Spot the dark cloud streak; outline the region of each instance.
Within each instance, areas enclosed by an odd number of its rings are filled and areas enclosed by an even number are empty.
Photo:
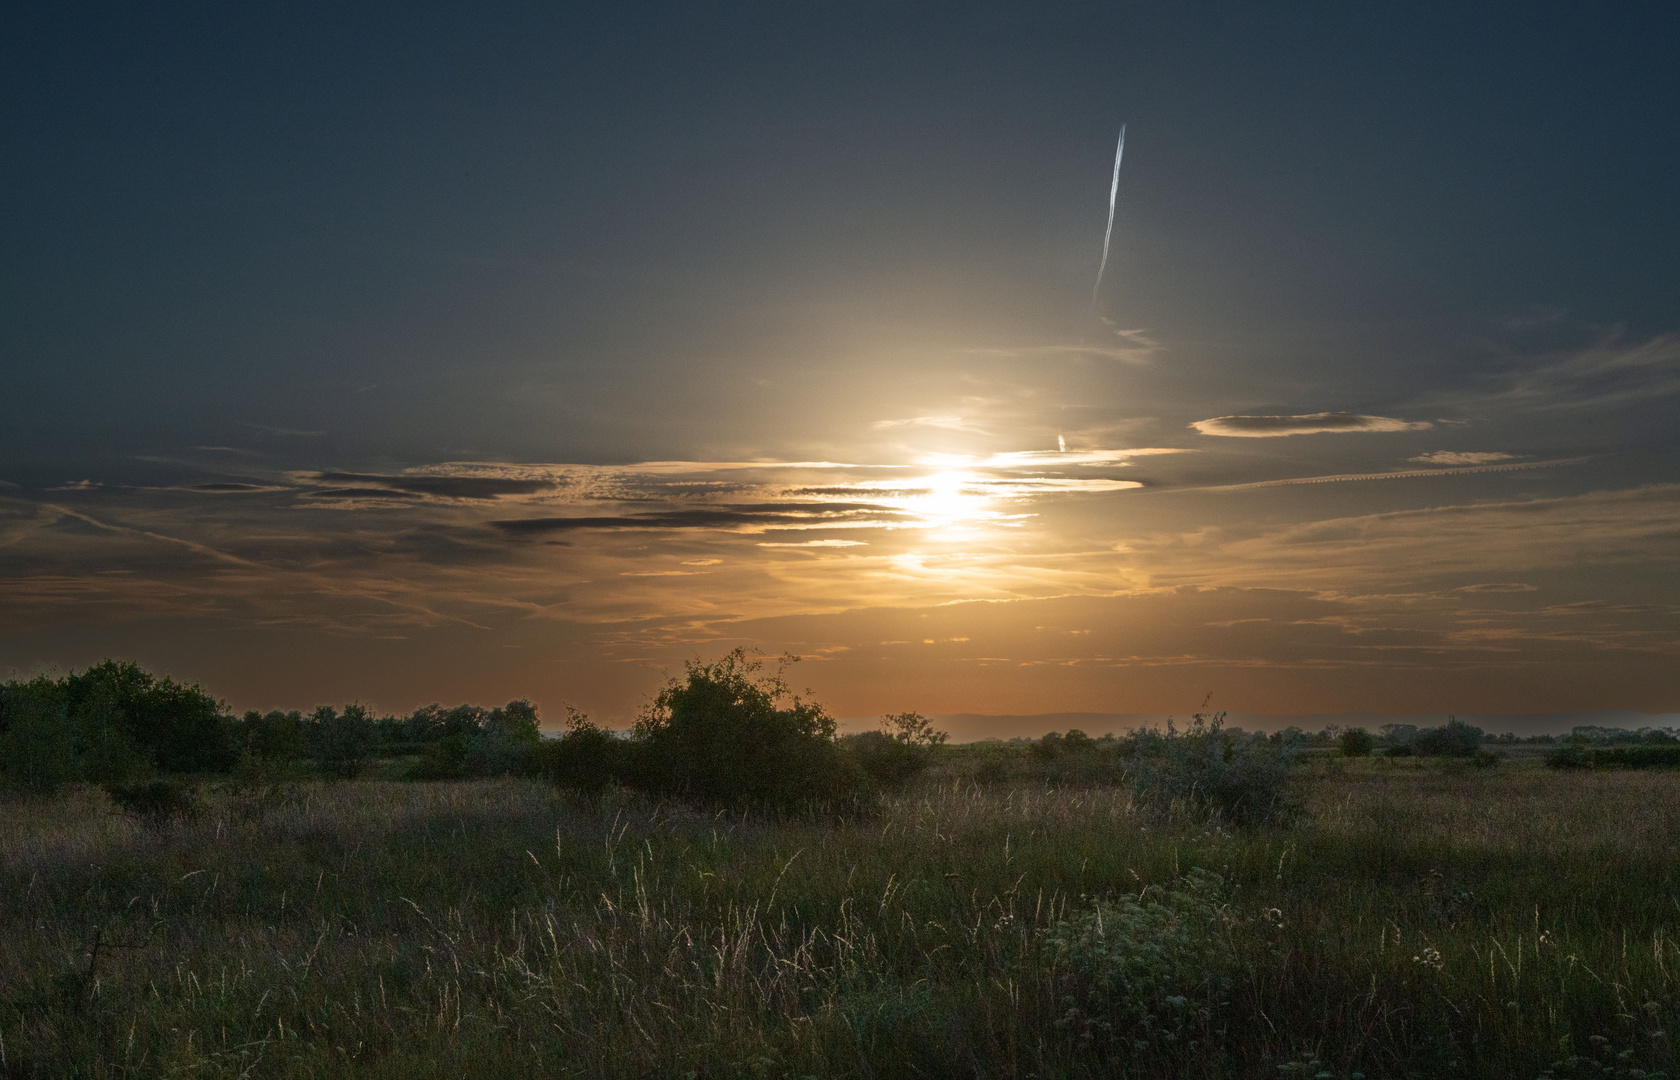
[[[557,489],[561,482],[550,479],[534,479],[503,477],[472,477],[389,475],[343,472],[321,472],[308,475],[310,480],[324,482],[376,484],[387,490],[381,493],[389,495],[392,491],[409,493],[414,495],[461,499],[492,499],[500,496],[536,494]],[[347,489],[359,494],[368,494],[365,490]]]
[[[767,503],[750,506],[683,509],[615,516],[552,517],[498,520],[489,523],[508,536],[538,535],[584,530],[633,529],[656,530],[697,529],[723,529],[746,526],[762,527],[873,523],[889,524],[906,517],[899,511],[864,503],[831,504]]]

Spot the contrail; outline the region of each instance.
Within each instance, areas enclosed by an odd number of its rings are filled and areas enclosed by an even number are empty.
[[[1109,209],[1101,262],[1092,295],[1093,311],[1096,307],[1101,283],[1109,254],[1115,211],[1119,175],[1125,142],[1126,125],[1123,123],[1120,130],[1112,178]]]

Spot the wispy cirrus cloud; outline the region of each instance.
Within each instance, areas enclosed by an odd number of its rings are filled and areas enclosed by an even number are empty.
[[[1517,455],[1500,452],[1468,452],[1437,450],[1414,456],[1407,460],[1429,465],[1454,466],[1469,466],[1493,464],[1500,462],[1516,460]]]
[[[1453,466],[1443,465],[1434,468],[1336,474],[1284,478],[1235,484],[1208,486],[1182,489],[1205,492],[1229,492],[1292,486],[1352,482],[1432,478],[1450,476],[1512,472],[1521,470],[1540,469],[1580,464],[1591,459],[1584,457],[1539,461],[1499,462]]]
[[[1416,431],[1431,428],[1433,424],[1427,421],[1409,421],[1395,418],[1342,412],[1323,412],[1297,415],[1230,415],[1196,421],[1187,426],[1203,434],[1227,437],[1274,437],[1326,433],[1380,432]]]
[[[1455,574],[1489,575],[1534,570],[1641,564],[1663,565],[1680,558],[1680,484],[1661,484],[1568,496],[1459,504],[1311,521],[1244,535],[1228,529],[1211,529],[1186,537],[1162,537],[1134,543],[1140,564],[1150,569],[1154,581],[1175,584],[1238,584],[1249,587],[1310,587],[1329,592],[1359,591],[1380,582],[1428,581]]]
[[[874,429],[881,430],[910,427],[922,427],[987,434],[986,430],[958,415],[928,415],[905,418],[877,420],[871,425]]]
[[[1542,411],[1583,410],[1620,406],[1680,394],[1680,332],[1629,343],[1614,335],[1588,348],[1550,356],[1535,366],[1503,373],[1488,380],[1483,387],[1442,401],[1455,405],[1489,410],[1503,407]]]

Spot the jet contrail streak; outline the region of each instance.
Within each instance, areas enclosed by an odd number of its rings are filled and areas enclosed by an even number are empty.
[[[1120,131],[1113,171],[1108,218],[1105,233],[1101,263],[1092,294],[1093,311],[1096,307],[1101,283],[1106,267],[1106,263],[1109,255],[1117,194],[1118,180],[1124,148],[1126,125],[1122,124]]]

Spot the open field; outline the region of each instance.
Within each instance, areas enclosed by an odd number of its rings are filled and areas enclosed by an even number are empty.
[[[95,788],[0,806],[0,1075],[33,1076],[699,1076],[1493,1076],[1612,1076],[1680,1072],[1668,1033],[1680,1019],[1680,775],[1670,772],[1556,772],[1518,761],[1487,770],[1439,761],[1314,759],[1296,769],[1305,811],[1291,828],[1230,833],[1136,809],[1126,787],[1054,785],[1028,775],[977,783],[974,754],[955,749],[876,816],[830,822],[710,815],[615,795],[592,801],[529,780],[308,782],[242,793],[213,787],[200,817],[151,827],[119,814]]]

